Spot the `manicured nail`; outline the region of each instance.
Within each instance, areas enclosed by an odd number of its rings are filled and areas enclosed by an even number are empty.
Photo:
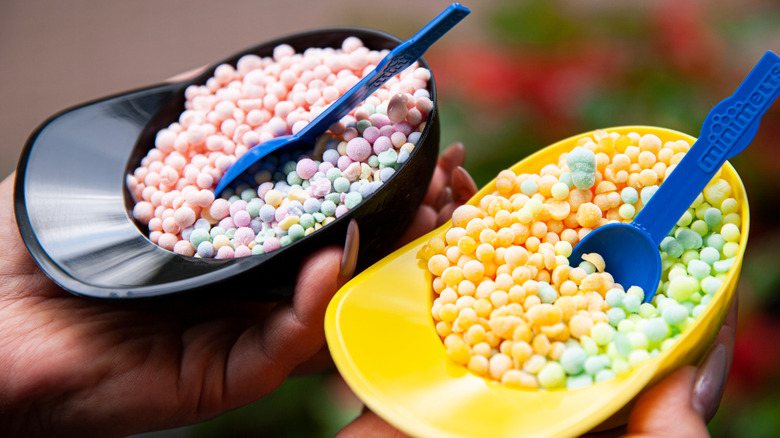
[[[440,192],[434,205],[434,210],[441,210],[444,206],[453,201],[453,195],[452,190],[448,185]]]
[[[447,148],[441,155],[439,159],[439,165],[448,173],[457,167],[462,166],[465,160],[465,147],[460,143],[454,143]]]
[[[359,246],[359,230],[356,220],[352,219],[349,223],[346,235],[344,250],[340,266],[339,279],[344,283],[352,277],[356,269]]]
[[[202,66],[190,70],[185,72],[180,73],[165,80],[164,82],[170,83],[179,82],[186,80],[191,79],[201,74],[205,71],[208,66]]]
[[[453,199],[456,203],[461,204],[466,202],[477,193],[478,188],[472,177],[470,175],[463,167],[457,166],[452,172],[451,180],[452,194]]]
[[[706,422],[710,422],[717,410],[725,387],[727,376],[727,354],[726,347],[722,344],[717,344],[710,352],[700,367],[695,378],[692,393],[692,401],[693,407]]]

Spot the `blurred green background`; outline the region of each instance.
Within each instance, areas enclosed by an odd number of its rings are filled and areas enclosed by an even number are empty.
[[[597,128],[633,124],[664,126],[697,136],[702,120],[712,106],[731,93],[766,50],[780,51],[780,2],[765,0],[664,0],[654,1],[494,0],[465,5],[474,9],[472,15],[427,53],[439,90],[443,146],[460,140],[467,148],[466,166],[480,186],[534,150],[569,136]],[[359,25],[381,29],[406,39],[449,3],[442,1],[421,2],[406,1],[369,5],[355,1],[281,2],[226,1],[215,14],[228,21],[210,28],[206,2],[131,2],[120,7],[93,4],[64,21],[77,26],[87,13],[86,26],[100,27],[99,12],[131,15],[139,27],[111,36],[105,43],[127,45],[103,67],[92,66],[88,53],[98,35],[72,39],[66,48],[37,35],[38,40],[22,40],[41,7],[11,0],[0,22],[0,79],[5,107],[0,128],[11,137],[3,147],[3,176],[12,170],[25,136],[46,116],[81,101],[155,82],[171,74],[203,64],[265,39],[308,28],[330,25]],[[780,226],[780,197],[776,194],[780,181],[780,102],[767,112],[753,145],[732,161],[746,185],[751,211],[751,234],[739,286],[740,318],[734,362],[722,406],[709,428],[713,437],[780,437],[780,302]],[[330,437],[359,413],[361,406],[335,373],[291,380],[264,400],[198,425],[145,435],[152,437],[275,436],[284,437]],[[58,76],[67,73],[88,78],[82,89],[71,85],[72,95],[54,92],[69,85]],[[25,91],[25,69],[35,69],[34,83]],[[47,62],[46,53],[61,57],[59,65]],[[75,55],[74,72],[64,70]],[[144,58],[155,49],[159,58]],[[110,20],[128,21],[112,14]],[[40,90],[51,85],[51,95]]]

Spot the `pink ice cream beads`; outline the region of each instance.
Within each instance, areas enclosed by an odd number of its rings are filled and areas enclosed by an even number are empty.
[[[221,64],[204,84],[186,87],[184,108],[178,120],[157,133],[153,147],[141,161],[140,166],[125,178],[135,203],[132,214],[138,222],[148,227],[150,240],[163,248],[181,255],[205,258],[231,258],[272,252],[312,233],[356,207],[390,177],[408,158],[425,126],[433,107],[427,87],[431,72],[415,64],[392,78],[357,108],[322,135],[313,150],[267,157],[254,177],[255,184],[242,186],[215,199],[214,189],[225,171],[242,155],[255,146],[272,138],[297,132],[375,66],[388,52],[367,49],[359,38],[348,37],[339,48],[310,48],[299,54],[287,44],[277,46],[270,57],[244,55],[235,65]]]

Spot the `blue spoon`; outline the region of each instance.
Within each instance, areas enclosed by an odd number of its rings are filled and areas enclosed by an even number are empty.
[[[324,132],[334,123],[340,120],[391,78],[417,61],[429,47],[470,13],[469,9],[457,3],[453,3],[411,38],[397,46],[384,58],[379,63],[375,69],[368,74],[296,134],[277,137],[252,148],[238,159],[224,174],[216,187],[215,194],[219,195],[226,187],[253,165],[269,154],[281,148],[299,148],[302,143],[311,147],[318,136]]]
[[[677,166],[631,223],[611,223],[595,229],[576,245],[569,259],[572,266],[579,265],[583,254],[598,253],[604,258],[607,270],[615,280],[626,288],[632,285],[643,287],[645,295],[644,301],[649,302],[655,294],[662,274],[662,265],[659,250],[660,243],[724,163],[744,150],[754,138],[761,118],[780,94],[780,57],[768,50],[733,95],[718,103],[708,114],[703,123],[700,136]]]

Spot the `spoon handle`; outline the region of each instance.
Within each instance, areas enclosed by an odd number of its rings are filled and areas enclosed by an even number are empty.
[[[754,139],[761,118],[780,94],[780,57],[769,50],[751,71],[733,95],[718,103],[708,114],[704,120],[699,138],[632,222],[634,226],[647,232],[658,245],[729,157],[735,156],[745,149]]]
[[[299,138],[311,141],[347,114],[373,93],[391,78],[417,61],[428,48],[470,13],[469,9],[457,3],[453,3],[413,36],[396,47],[378,63],[375,69],[368,74],[297,133]]]

